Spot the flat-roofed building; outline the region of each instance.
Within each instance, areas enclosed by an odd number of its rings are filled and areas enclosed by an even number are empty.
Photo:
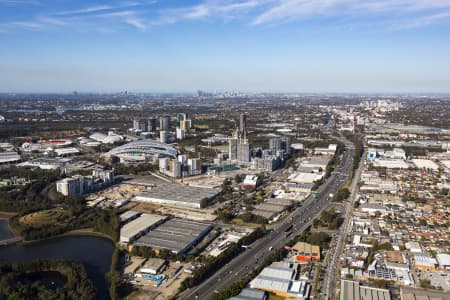
[[[450,293],[447,292],[431,291],[420,289],[416,289],[408,287],[401,287],[400,290],[400,299],[403,300],[450,300]]]
[[[154,214],[145,213],[136,219],[126,224],[121,228],[120,233],[120,242],[125,244],[130,242],[136,239],[143,234],[153,229],[163,222],[167,217]]]
[[[20,156],[17,152],[13,151],[10,151],[6,152],[0,152],[0,164],[4,164],[17,162],[20,161],[21,157]]]
[[[157,258],[149,258],[141,267],[139,271],[146,274],[156,275],[162,272],[167,265],[167,261],[163,259]]]
[[[63,160],[64,159],[52,158],[38,158],[18,164],[18,166],[28,168],[39,168],[45,170],[47,170],[62,169],[67,161]]]
[[[126,223],[139,217],[140,213],[136,211],[129,210],[119,215],[119,216],[121,223]]]
[[[350,280],[341,280],[340,300],[391,300],[391,298],[389,290],[363,286],[359,282]]]
[[[162,184],[135,197],[135,201],[156,203],[164,205],[179,207],[202,208],[207,206],[210,200],[220,192],[215,189],[189,186],[176,184]]]
[[[437,260],[441,269],[448,271],[450,271],[450,254],[444,254],[440,253],[442,254],[437,254],[436,257]]]
[[[184,254],[197,244],[210,232],[213,227],[211,224],[175,218],[167,221],[153,230],[139,238],[133,245],[150,247],[157,250],[166,249],[178,254]]]
[[[267,298],[267,293],[263,291],[256,289],[248,288],[244,288],[240,293],[239,295],[232,297],[228,300],[266,300]]]
[[[402,159],[388,158],[379,158],[381,159],[376,159],[373,161],[373,165],[376,167],[391,169],[407,169],[411,166]]]
[[[320,261],[321,257],[320,256],[320,247],[317,245],[312,245],[307,243],[301,242],[297,242],[292,248],[296,253],[296,260],[299,261]]]
[[[434,171],[438,171],[439,167],[436,163],[431,160],[423,159],[412,159],[413,164],[419,169],[424,169]]]
[[[295,299],[308,299],[311,287],[307,282],[294,280],[295,276],[295,270],[290,267],[288,263],[275,263],[263,269],[249,284],[250,288],[257,289],[276,294],[276,295],[284,297],[295,297]]]
[[[66,148],[58,148],[53,150],[57,156],[68,156],[78,154],[81,152],[76,148],[74,147],[68,147]]]
[[[418,269],[425,270],[434,271],[436,268],[437,261],[427,253],[413,253],[414,265],[414,267]]]

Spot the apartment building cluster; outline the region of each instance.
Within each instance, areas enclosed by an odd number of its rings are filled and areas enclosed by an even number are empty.
[[[159,117],[159,128],[157,125],[157,118],[153,117],[146,120],[137,119],[137,118],[133,120],[133,127],[128,131],[135,135],[145,137],[151,137],[156,135],[159,129],[159,138],[161,143],[167,143],[171,140],[170,135],[170,123],[171,119],[169,115],[164,115]],[[192,125],[192,120],[187,113],[178,113],[176,118],[177,124],[175,129],[176,139],[179,140],[183,140],[185,137],[187,132],[191,129]]]
[[[65,196],[74,196],[81,195],[101,189],[109,186],[114,183],[114,170],[93,170],[92,175],[89,176],[77,175],[59,180],[56,184],[57,191]]]
[[[173,159],[167,158],[169,157],[159,159],[159,169],[160,173],[172,178],[178,178],[192,176],[196,175],[200,175],[202,171],[201,160],[198,158],[189,158],[185,155],[178,155],[178,157]]]

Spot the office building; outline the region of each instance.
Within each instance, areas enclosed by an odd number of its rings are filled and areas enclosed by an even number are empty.
[[[136,131],[145,131],[145,125],[141,120],[135,119],[133,121],[133,130]]]
[[[240,116],[240,125],[239,129],[241,136],[241,137],[246,138],[247,126],[247,120],[246,115],[245,113],[241,113]]]
[[[86,193],[91,192],[110,185],[114,182],[114,177],[113,170],[93,170],[92,176],[87,176],[77,175],[57,181],[56,185],[57,187],[57,191],[61,193],[66,196],[71,196],[82,195]]]
[[[251,147],[249,143],[245,139],[245,143],[241,143],[237,144],[237,158],[238,162],[245,163],[249,163],[251,160]]]
[[[167,131],[169,130],[170,120],[169,116],[165,115],[165,116],[160,117],[160,130],[163,131]]]
[[[270,149],[272,153],[278,153],[276,152],[282,150],[282,147],[281,138],[277,137],[275,138],[271,138],[269,141],[269,149]]]
[[[166,144],[167,144],[168,140],[168,132],[164,130],[160,131],[160,142]]]
[[[237,132],[235,132],[231,138],[229,140],[229,160],[233,160],[231,161],[237,160],[237,151],[238,139]]]
[[[176,127],[176,136],[177,140],[181,140],[180,141],[185,139],[185,134],[186,130],[182,128],[178,127]]]
[[[285,151],[286,154],[290,155],[292,151],[291,146],[291,138],[288,136],[284,136],[280,138],[281,140],[281,149]]]
[[[272,138],[269,141],[269,149],[271,150],[272,154],[276,155],[283,154],[283,153],[290,154],[291,152],[291,141],[290,137],[284,136],[280,137]]]
[[[180,122],[188,119],[188,114],[186,113],[177,113],[177,122]]]
[[[156,131],[156,120],[155,118],[152,118],[148,119],[148,126],[147,130],[148,132],[152,132],[152,133]]]

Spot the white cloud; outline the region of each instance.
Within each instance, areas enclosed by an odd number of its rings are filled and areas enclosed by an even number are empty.
[[[124,22],[135,27],[136,28],[141,29],[139,30],[144,30],[148,28],[148,25],[141,20],[142,19],[134,18],[126,18]]]
[[[52,12],[39,11],[34,18],[30,18],[31,22],[12,21],[7,24],[2,24],[2,28],[48,29],[52,26],[69,26],[76,28],[81,25],[87,28],[111,27],[118,30],[118,24],[128,24],[139,30],[145,30],[152,27],[186,21],[192,22],[205,19],[244,22],[252,25],[275,24],[300,20],[307,20],[315,18],[332,17],[337,26],[348,28],[363,26],[369,24],[385,29],[404,29],[427,26],[449,20],[450,0],[198,0],[197,4],[158,10],[158,6],[154,6],[156,0],[117,0],[112,4],[94,5],[66,11]],[[0,4],[24,4],[39,3],[38,0],[0,0]]]
[[[72,10],[57,12],[56,15],[66,15],[85,14],[92,13],[102,11],[110,10],[114,8],[113,6],[105,5],[96,5],[98,6],[93,6],[75,10]]]
[[[251,23],[256,25],[302,19],[309,17],[320,16],[333,16],[338,17],[349,16],[354,18],[357,17],[377,16],[381,19],[385,20],[390,18],[394,19],[398,17],[412,17],[416,14],[430,14],[430,20],[429,24],[433,23],[433,20],[441,20],[447,17],[433,18],[432,15],[436,14],[436,10],[450,8],[450,0],[368,0],[364,1],[356,0],[273,0],[271,4],[267,6],[265,10],[256,16]],[[426,21],[421,24],[425,25]]]
[[[5,5],[9,6],[18,5],[36,5],[40,3],[39,1],[35,0],[0,0],[0,5]]]

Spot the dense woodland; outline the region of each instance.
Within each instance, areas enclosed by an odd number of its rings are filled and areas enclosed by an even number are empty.
[[[90,281],[84,268],[81,264],[73,262],[58,260],[39,260],[27,263],[0,263],[0,298],[4,297],[8,299],[40,299],[44,300],[59,299],[72,299],[76,300],[83,299],[96,299],[96,290],[92,282]],[[43,275],[47,272],[56,272],[64,277],[65,284],[62,286],[49,286],[39,279],[39,274]],[[30,283],[30,278],[37,278],[34,282]]]

